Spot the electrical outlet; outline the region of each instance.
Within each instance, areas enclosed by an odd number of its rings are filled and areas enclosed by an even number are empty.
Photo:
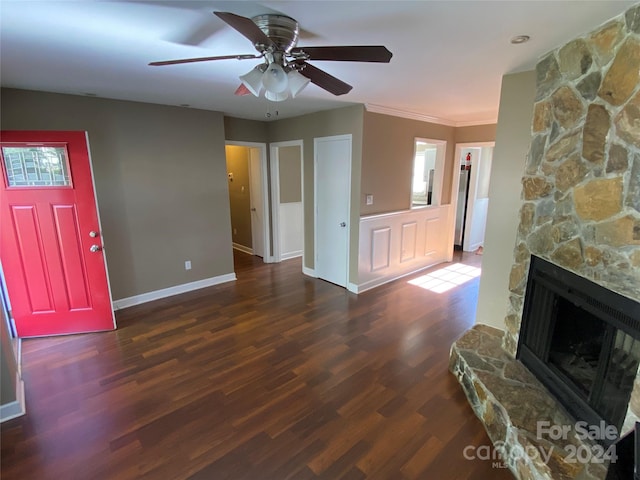
[[[372,194],[367,194],[366,197],[366,205],[373,205],[374,201],[374,198]]]
[[[235,228],[233,228],[233,234],[236,235],[237,235],[237,229]]]
[[[191,270],[192,267],[191,262],[192,261],[188,260],[186,261],[185,262],[185,270]]]

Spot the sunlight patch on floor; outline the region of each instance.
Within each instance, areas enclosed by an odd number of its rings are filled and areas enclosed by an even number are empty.
[[[465,265],[460,263],[456,263],[413,279],[407,282],[408,283],[436,293],[443,293],[449,290],[465,283],[481,275],[481,268]]]

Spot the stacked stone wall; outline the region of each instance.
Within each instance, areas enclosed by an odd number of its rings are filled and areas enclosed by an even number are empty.
[[[532,254],[546,259],[627,297],[640,301],[640,5],[634,7],[593,32],[575,40],[545,56],[537,65],[537,91],[532,128],[532,140],[523,178],[523,199],[513,265],[510,275],[508,312],[505,321],[507,329],[503,346],[513,356],[516,351],[529,264]]]

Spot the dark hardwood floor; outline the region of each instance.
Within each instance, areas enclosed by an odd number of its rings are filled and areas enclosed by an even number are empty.
[[[1,424],[1,479],[252,479],[510,479],[509,471],[492,468],[491,461],[466,461],[462,454],[466,445],[490,445],[489,439],[470,408],[459,385],[447,369],[450,344],[473,323],[478,287],[478,278],[440,295],[407,283],[411,276],[359,295],[302,274],[300,258],[269,266],[257,258],[236,252],[237,281],[126,309],[117,313],[118,331],[23,341],[23,369],[26,386],[27,415]],[[464,262],[479,265],[481,257],[465,255]]]

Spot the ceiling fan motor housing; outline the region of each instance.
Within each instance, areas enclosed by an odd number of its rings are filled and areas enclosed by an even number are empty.
[[[264,14],[252,18],[252,21],[259,27],[262,32],[272,40],[279,50],[289,53],[292,48],[296,46],[299,36],[299,26],[297,21],[290,17],[284,15],[274,14]],[[264,46],[265,51],[268,47]]]

